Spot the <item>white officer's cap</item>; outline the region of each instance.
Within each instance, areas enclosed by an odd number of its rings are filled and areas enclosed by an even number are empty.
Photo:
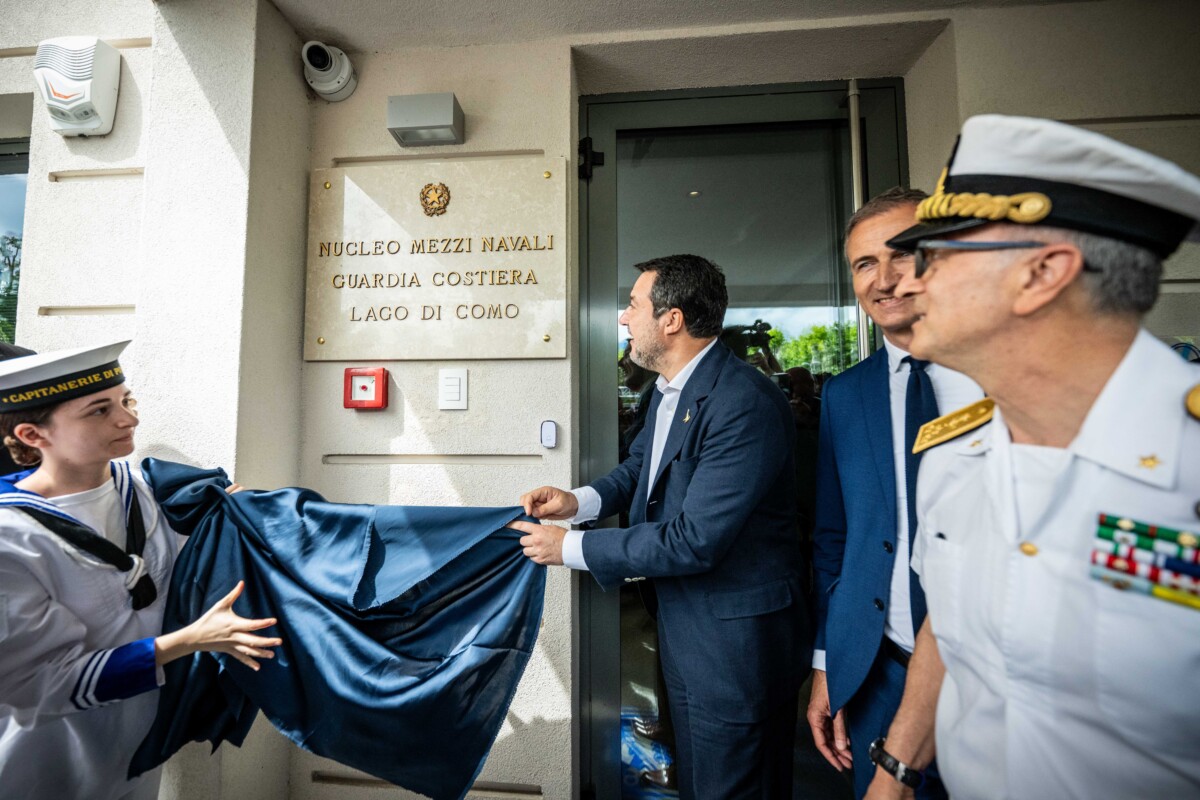
[[[891,246],[912,251],[920,240],[940,238],[993,222],[1045,225],[1081,231],[1140,245],[1166,258],[1186,239],[1200,242],[1200,179],[1169,161],[1097,133],[1046,119],[983,114],[966,120],[935,194],[919,205],[916,225],[890,240]]]
[[[97,347],[89,347],[31,355],[0,362],[0,413],[24,410],[61,402],[94,393],[125,382],[125,376],[117,359],[130,341],[124,341]]]

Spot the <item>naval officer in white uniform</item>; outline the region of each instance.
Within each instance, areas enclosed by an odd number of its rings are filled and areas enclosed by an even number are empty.
[[[225,651],[252,669],[281,640],[251,633],[275,624],[275,619],[246,620],[231,610],[241,584],[196,622],[170,634],[160,635],[172,566],[181,538],[168,526],[140,473],[120,459],[133,453],[137,407],[117,358],[128,342],[28,356],[0,363],[0,434],[17,463],[35,468],[0,479],[0,797],[27,800],[108,800],[158,797],[158,771],[130,781],[126,777],[130,759],[154,720],[162,664],[198,651]]]
[[[1200,796],[1200,703],[1195,695],[1200,667],[1200,374],[1140,326],[1156,298],[1163,262],[1185,239],[1198,239],[1200,179],[1164,160],[1089,131],[1045,120],[984,115],[967,121],[937,193],[918,208],[918,224],[890,241],[894,247],[916,251],[915,270],[896,291],[914,296],[917,313],[911,352],[971,376],[989,397],[925,425],[915,447],[925,451],[918,484],[919,531],[912,560],[927,595],[929,614],[911,663],[903,702],[888,735],[871,748],[877,768],[869,798],[906,797],[936,750],[940,774],[953,798],[1176,798]]]

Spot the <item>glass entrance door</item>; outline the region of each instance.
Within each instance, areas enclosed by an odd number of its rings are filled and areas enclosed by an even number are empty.
[[[850,142],[844,83],[703,93],[686,97],[669,94],[583,98],[583,133],[605,160],[581,186],[583,295],[581,303],[583,443],[581,461],[584,482],[603,476],[618,462],[642,425],[655,376],[625,359],[627,331],[616,322],[638,274],[633,264],[674,253],[695,253],[716,262],[725,272],[731,301],[722,338],[737,354],[774,379],[791,400],[798,433],[797,468],[800,508],[796,534],[806,547],[812,516],[819,387],[824,378],[850,367],[858,358],[854,299],[841,250],[841,232],[852,209]],[[674,795],[659,788],[670,779],[670,722],[657,663],[653,592],[649,580],[606,594],[588,580],[580,580],[582,787],[598,798],[649,798]],[[899,81],[860,82],[867,196],[903,182]],[[798,785],[811,773],[817,781],[810,796],[835,797],[846,788],[824,763],[814,761],[812,771],[798,765]]]
[[[0,140],[0,342],[14,344],[16,336],[16,316],[23,235],[23,226],[27,175],[29,167],[29,139]]]

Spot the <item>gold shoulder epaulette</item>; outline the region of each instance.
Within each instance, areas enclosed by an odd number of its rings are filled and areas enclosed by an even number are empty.
[[[1200,420],[1200,383],[1189,390],[1186,396],[1186,407],[1190,415],[1195,419]]]
[[[993,415],[994,401],[988,397],[964,407],[926,423],[920,428],[913,447],[914,454],[951,440],[990,421]]]

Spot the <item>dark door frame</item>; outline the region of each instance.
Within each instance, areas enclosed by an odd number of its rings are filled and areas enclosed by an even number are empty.
[[[579,136],[589,138],[592,150],[607,155],[607,163],[595,167],[590,179],[579,180],[579,368],[578,400],[580,412],[579,466],[581,484],[606,474],[617,462],[617,440],[611,421],[616,420],[612,328],[618,313],[616,293],[616,134],[618,130],[826,120],[848,120],[847,84],[844,80],[812,83],[580,96]],[[576,713],[579,726],[579,783],[583,799],[614,800],[620,797],[620,634],[616,592],[605,593],[585,575],[578,578],[576,634]],[[906,122],[902,78],[860,79],[860,124],[862,133],[864,196],[868,198],[894,185],[908,185]],[[593,216],[606,219],[609,236],[594,236]]]

